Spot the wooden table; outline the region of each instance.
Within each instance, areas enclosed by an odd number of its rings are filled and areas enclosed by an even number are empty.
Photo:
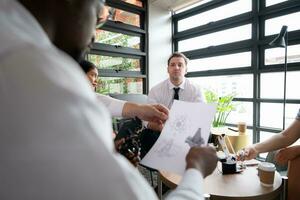
[[[209,176],[205,178],[204,183],[204,192],[210,195],[210,200],[231,200],[235,199],[248,200],[268,200],[279,199],[280,195],[282,192],[282,179],[279,173],[277,171],[275,174],[274,184],[273,187],[265,187],[260,184],[259,178],[257,174],[257,167],[247,167],[243,172],[236,174],[222,175],[221,170],[221,166],[220,163],[214,172]],[[163,171],[160,171],[160,180],[166,185],[172,189],[174,189],[181,180],[181,176],[171,173]]]

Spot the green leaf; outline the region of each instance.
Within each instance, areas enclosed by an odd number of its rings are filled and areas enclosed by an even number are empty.
[[[205,90],[204,93],[206,100],[207,103],[216,103],[217,105],[217,111],[214,117],[213,123],[213,127],[217,127],[224,126],[228,117],[231,112],[231,111],[235,110],[235,105],[233,101],[232,103],[233,98],[234,100],[235,94],[230,94],[223,96],[219,97],[216,92],[215,92],[212,90]]]

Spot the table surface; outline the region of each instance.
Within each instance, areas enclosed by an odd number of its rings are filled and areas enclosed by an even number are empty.
[[[280,194],[282,179],[278,172],[275,173],[274,183],[273,187],[265,187],[260,184],[259,178],[257,174],[257,167],[255,166],[247,167],[243,172],[235,174],[226,175],[222,175],[221,170],[221,164],[219,163],[215,171],[209,176],[204,179],[204,192],[211,195],[211,199],[236,199],[237,197],[240,199],[273,199]],[[182,177],[176,174],[164,171],[160,171],[160,177],[162,182],[171,188],[175,188],[180,181]]]

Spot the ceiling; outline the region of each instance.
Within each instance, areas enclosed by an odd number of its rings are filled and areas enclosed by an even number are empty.
[[[183,8],[197,2],[203,1],[201,0],[150,0],[150,3],[158,7],[168,10],[176,10],[182,8]]]

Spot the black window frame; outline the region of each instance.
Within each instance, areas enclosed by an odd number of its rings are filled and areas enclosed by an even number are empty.
[[[108,20],[100,29],[102,30],[124,34],[132,36],[136,36],[140,37],[140,48],[138,49],[113,45],[97,43],[93,44],[93,46],[89,54],[94,55],[105,56],[122,57],[126,58],[139,59],[140,63],[140,71],[127,71],[123,70],[103,69],[98,69],[99,77],[112,77],[135,78],[143,78],[143,94],[147,94],[149,85],[148,76],[148,13],[148,0],[142,0],[143,4],[143,7],[137,6],[123,1],[117,0],[107,0],[106,5],[114,8],[123,10],[132,13],[139,15],[140,19],[140,27],[135,26],[127,24],[121,22]]]
[[[239,68],[199,71],[188,72],[186,77],[201,77],[244,74],[253,74],[253,98],[234,98],[234,101],[241,101],[253,103],[253,126],[248,126],[248,128],[253,130],[253,143],[259,142],[260,135],[260,131],[266,131],[272,133],[278,133],[283,130],[270,127],[260,127],[260,103],[264,102],[273,103],[271,102],[283,103],[283,99],[264,99],[260,98],[260,76],[262,73],[275,72],[284,72],[283,64],[270,65],[266,66],[264,64],[264,53],[265,49],[270,48],[268,44],[276,35],[264,36],[265,24],[265,20],[275,17],[295,12],[300,11],[300,1],[294,0],[279,3],[271,6],[265,7],[265,0],[252,0],[252,10],[242,14],[203,25],[179,32],[178,31],[178,21],[206,11],[231,3],[238,0],[230,0],[226,1],[220,0],[214,0],[185,11],[172,15],[172,24],[173,30],[172,46],[174,51],[178,51],[178,43],[182,40],[218,31],[227,29],[249,23],[252,23],[252,36],[250,40],[245,40],[226,44],[188,51],[182,52],[190,59],[208,58],[213,56],[226,55],[234,53],[239,53],[247,51],[251,51],[252,55],[251,66],[247,66]],[[300,30],[289,31],[288,45],[300,44]],[[300,71],[300,62],[295,63],[289,63],[287,71]],[[286,104],[300,104],[300,99],[287,99]],[[225,124],[228,126],[236,126],[236,124]],[[295,117],[297,112],[295,111]]]

